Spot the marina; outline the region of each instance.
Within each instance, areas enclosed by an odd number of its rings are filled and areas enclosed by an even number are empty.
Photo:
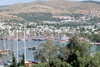
[[[39,49],[39,44],[47,41],[37,41],[31,40],[29,41],[25,41],[26,45],[26,48],[24,48],[24,41],[18,41],[18,56],[19,54],[18,59],[19,60],[23,59],[22,58],[22,54],[24,53],[24,49],[26,49],[26,60],[30,60],[35,58],[33,58],[35,53],[36,54],[39,52],[35,49]],[[17,59],[17,41],[15,40],[13,40],[13,49],[14,55]],[[3,55],[2,54],[5,54],[6,54],[6,50],[4,53],[3,52],[2,49],[3,46],[2,43],[3,40],[0,40],[0,48],[2,53],[1,53],[0,54],[1,55],[0,58],[1,56],[0,60],[2,60]],[[100,51],[100,50],[99,50],[100,46],[96,45],[94,45],[93,49],[92,47],[93,51],[97,52],[98,51]],[[61,45],[63,44],[67,44],[67,42],[53,42],[53,46],[54,45],[58,43]],[[11,49],[11,40],[8,40],[8,49]],[[11,57],[12,57],[10,52],[7,53],[10,53],[6,55],[8,56],[8,59],[7,60],[11,61]],[[6,40],[4,40],[4,44],[5,42],[6,44]],[[5,55],[4,55],[5,57],[7,56]],[[6,62],[6,57],[5,60]],[[6,46],[5,47],[6,49]],[[35,47],[32,47],[33,46]]]

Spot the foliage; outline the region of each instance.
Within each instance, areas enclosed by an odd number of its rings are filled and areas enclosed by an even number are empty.
[[[73,36],[73,37],[69,39],[69,41],[67,45],[64,45],[60,46],[59,44],[53,45],[51,40],[49,40],[45,43],[41,43],[40,45],[39,54],[35,55],[35,57],[33,57],[37,60],[40,60],[40,58],[42,63],[36,64],[31,67],[99,67],[100,65],[100,61],[99,56],[100,58],[100,54],[99,52],[97,53],[93,56],[91,56],[92,50],[91,52],[91,48],[93,45],[84,40],[81,41],[80,42],[78,37],[80,36]],[[24,53],[23,55],[23,58],[21,62],[21,64],[25,65],[24,64],[24,59],[23,61],[24,57]],[[14,57],[13,63],[15,62],[15,58]],[[48,63],[47,61],[48,59]]]
[[[49,63],[41,63],[33,65],[32,67],[73,67],[70,65],[66,62],[61,62],[61,60],[56,58],[57,59],[52,58],[54,59],[51,59]]]
[[[24,53],[22,55],[21,65],[25,66],[23,65],[25,65]]]
[[[16,63],[16,59],[13,55],[12,65],[9,67],[17,67]]]
[[[67,64],[67,62],[61,62],[60,65],[60,67],[73,67],[71,65]]]
[[[45,63],[44,66],[46,67],[50,67],[49,63]]]
[[[81,38],[82,37],[85,37],[89,39],[91,41],[96,42],[100,42],[100,34],[96,34],[92,33],[92,34],[80,33]]]
[[[51,59],[49,63],[50,63],[50,67],[60,67],[61,60],[59,59]]]
[[[48,61],[52,58],[53,58],[57,57],[60,46],[59,44],[53,45],[51,40],[47,40],[47,42],[45,43],[41,43],[39,47],[40,47],[38,51],[39,51],[39,52],[38,56],[40,57],[37,57],[35,56],[36,59],[41,59],[42,62],[48,62],[45,60],[49,60]]]
[[[91,59],[90,64],[90,66],[95,67],[100,67],[100,57],[99,59],[100,55],[100,52],[97,52],[97,54],[95,54],[95,56]]]
[[[76,18],[74,19],[78,19],[83,16],[84,16],[84,14],[80,14],[76,13],[77,14],[73,14],[70,16]]]
[[[100,22],[100,18],[96,17],[92,18],[91,17],[90,22],[93,23],[96,22],[94,23]]]
[[[84,67],[88,66],[91,58],[90,53],[91,55],[91,49],[92,45],[86,41],[83,41],[81,44],[80,43],[74,53],[75,57],[74,56],[74,61],[72,63],[73,66],[78,67]]]
[[[38,63],[40,64],[36,64],[31,67],[45,67],[44,64],[45,63]]]
[[[43,12],[39,13],[35,12],[32,12],[28,13],[21,13],[17,14],[17,16],[23,18],[27,21],[31,21],[36,22],[45,21],[43,20],[47,21],[52,20],[53,21],[57,21],[57,19],[52,17],[53,15],[50,13],[45,13]],[[15,15],[14,13],[13,15]]]
[[[53,26],[57,28],[58,29],[61,27],[70,27],[73,28],[71,27],[75,28],[79,26],[86,26],[90,25],[86,23],[74,22],[69,22],[65,23],[66,22],[59,24],[45,24],[43,25]]]

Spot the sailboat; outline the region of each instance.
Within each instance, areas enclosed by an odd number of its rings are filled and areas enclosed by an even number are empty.
[[[24,50],[25,62],[26,64],[26,46],[25,35],[25,25],[24,28]]]
[[[18,57],[18,29],[17,32],[17,62],[19,60]]]

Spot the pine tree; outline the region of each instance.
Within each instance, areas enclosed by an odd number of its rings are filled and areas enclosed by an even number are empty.
[[[16,59],[13,55],[12,65],[9,67],[17,67],[16,63]]]
[[[24,54],[23,52],[22,56],[21,65],[24,65],[25,66]]]

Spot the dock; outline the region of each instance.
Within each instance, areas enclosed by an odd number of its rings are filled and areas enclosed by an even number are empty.
[[[100,43],[89,42],[94,45],[100,45]]]

